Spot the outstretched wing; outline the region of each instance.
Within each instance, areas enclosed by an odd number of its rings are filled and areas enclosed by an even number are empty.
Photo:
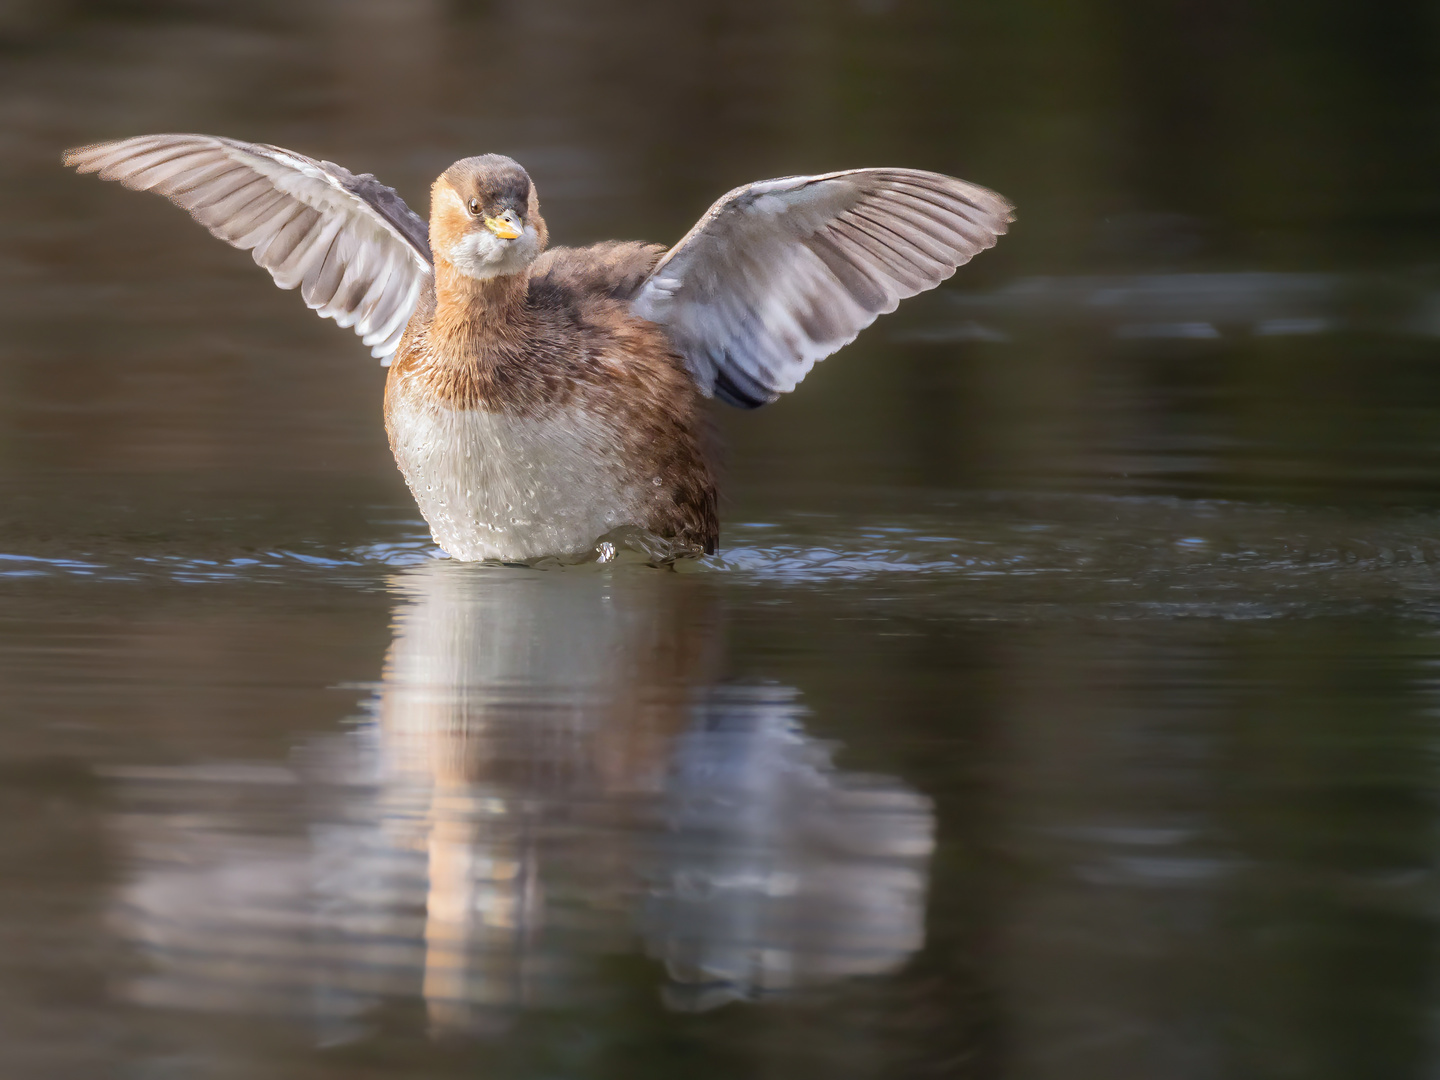
[[[637,314],[665,327],[703,391],[738,407],[757,408],[794,389],[816,363],[848,343],[880,314],[895,310],[900,300],[934,287],[979,252],[993,245],[1012,219],[1012,205],[993,191],[941,174],[905,169],[863,169],[753,183],[724,195],[666,255],[638,291],[632,306]]]
[[[389,358],[398,344],[422,290],[433,276],[427,224],[409,209],[397,193],[368,174],[357,176],[341,167],[273,146],[196,134],[160,134],[98,144],[66,152],[64,162],[82,173],[97,172],[103,180],[117,180],[131,189],[156,191],[184,209],[217,237],[251,254],[283,290],[299,287],[308,306],[342,326],[353,327],[376,357]]]

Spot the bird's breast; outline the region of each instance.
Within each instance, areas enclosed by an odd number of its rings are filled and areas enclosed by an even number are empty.
[[[394,456],[438,544],[454,558],[516,560],[582,551],[609,530],[635,521],[651,492],[641,491],[630,475],[617,434],[603,417],[574,403],[522,415],[453,406],[406,379],[400,381],[387,396],[387,427]]]

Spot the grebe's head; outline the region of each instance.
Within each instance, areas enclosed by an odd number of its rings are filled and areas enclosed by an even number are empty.
[[[539,212],[538,196],[526,171],[511,158],[493,154],[461,159],[444,172],[432,186],[430,237],[433,254],[469,277],[483,279],[516,274],[534,261],[546,244],[548,233]]]

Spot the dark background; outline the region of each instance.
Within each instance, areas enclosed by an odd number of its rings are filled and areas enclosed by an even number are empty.
[[[725,4],[177,3],[12,3],[0,18],[4,117],[5,459],[32,468],[236,475],[237,485],[352,483],[402,502],[375,420],[381,374],[346,340],[163,204],[60,172],[63,147],[152,130],[200,130],[277,143],[376,173],[425,213],[429,181],[456,156],[490,150],[515,155],[534,174],[556,242],[678,238],[715,196],[748,179],[884,162],[948,171],[1002,191],[1019,206],[1014,232],[936,295],[913,302],[828,366],[782,409],[727,421],[739,475],[827,483],[1113,485],[1129,466],[1214,493],[1250,486],[1429,490],[1428,377],[1436,332],[1437,24],[1424,4],[797,3]],[[1328,332],[1256,336],[1254,311],[1230,324],[1205,282],[1177,283],[1181,311],[1108,310],[1084,281],[1076,298],[1036,278],[1163,272],[1304,274],[1324,295],[1297,303]],[[1222,334],[1202,340],[1116,336],[1122,324],[1211,322]],[[954,298],[1022,284],[1032,294],[982,306],[980,341]],[[1297,316],[1273,295],[1240,285],[1261,318]]]

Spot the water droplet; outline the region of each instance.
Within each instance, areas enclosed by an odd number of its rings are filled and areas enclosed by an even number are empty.
[[[652,478],[652,484],[657,487],[662,485],[662,480],[660,476],[656,476]]]

